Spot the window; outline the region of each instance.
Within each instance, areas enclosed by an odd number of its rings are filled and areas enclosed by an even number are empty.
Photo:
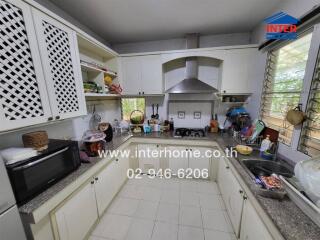
[[[305,72],[311,40],[312,34],[310,33],[278,49],[269,52],[267,62],[266,71],[261,104],[261,117],[268,127],[275,129],[279,131],[279,140],[284,143],[290,145],[293,131],[293,127],[285,121],[285,116],[288,110],[297,106],[300,100]]]
[[[123,120],[130,121],[130,116],[132,112],[132,111],[137,110],[141,111],[143,114],[144,116],[145,114],[145,98],[122,98],[121,100],[122,118]]]
[[[300,138],[299,146],[299,150],[310,156],[315,156],[320,154],[320,53],[318,53],[316,66],[314,72],[310,90],[309,92],[309,96],[306,110],[307,116],[307,120],[304,122]]]

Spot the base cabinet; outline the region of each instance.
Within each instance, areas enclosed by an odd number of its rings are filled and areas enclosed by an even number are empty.
[[[160,168],[160,158],[158,154],[158,157],[151,157],[151,153],[154,151],[159,151],[160,146],[157,144],[138,144],[137,148],[138,152],[139,167],[142,171],[142,173],[148,173],[149,168],[150,169],[154,169],[157,172]]]
[[[168,167],[171,171],[173,175],[176,174],[178,174],[179,169],[181,169],[186,170],[188,167],[188,158],[185,153],[188,149],[186,147],[178,146],[168,146],[167,148],[170,153],[171,151],[171,156],[169,156],[168,163]],[[176,153],[180,153],[180,156],[174,154]]]
[[[85,239],[94,224],[97,220],[99,216],[101,217],[106,209],[122,186],[126,179],[126,174],[129,167],[129,158],[124,158],[122,159],[114,159],[101,171],[88,182],[82,189],[77,192],[59,208],[53,213],[57,229],[58,239],[63,240],[78,240]]]
[[[189,165],[188,167],[192,169],[192,172],[196,175],[198,174],[197,171],[199,172],[201,177],[204,178],[208,178],[210,174],[210,166],[211,166],[210,162],[211,158],[208,154],[210,151],[210,149],[206,148],[196,147],[198,148],[192,147],[194,148],[190,148],[191,152],[194,154],[197,150],[200,155],[200,157],[196,157],[193,155],[189,157]],[[207,171],[208,173],[208,177],[204,177],[206,176],[203,174],[203,171]]]
[[[247,199],[244,204],[244,208],[243,212],[241,228],[240,236],[240,240],[272,240],[273,238],[267,229],[259,216],[249,200]]]
[[[98,214],[97,210],[95,194],[94,184],[93,182],[89,182],[79,191],[71,198],[61,207],[55,212],[55,216],[59,238],[61,240],[77,240],[84,239],[98,218]]]
[[[117,193],[118,189],[118,185],[120,185],[119,180],[120,182],[119,175],[117,169],[117,165],[116,161],[113,161],[103,170],[95,177],[95,191],[99,216],[101,216],[104,212],[104,211],[111,202],[115,194]]]
[[[229,216],[233,229],[237,237],[239,236],[243,206],[244,199],[243,198],[244,191],[237,180],[233,174],[224,157],[222,157],[220,162],[219,162],[218,185],[220,189],[223,199],[225,203],[227,212]]]

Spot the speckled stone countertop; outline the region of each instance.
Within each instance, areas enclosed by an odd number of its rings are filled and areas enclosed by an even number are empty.
[[[254,196],[278,229],[285,239],[292,240],[316,240],[320,239],[320,228],[315,224],[287,197],[282,200],[280,200],[263,197],[259,195],[255,184],[242,165],[240,164],[238,159],[232,158],[228,158]],[[19,208],[20,213],[30,214],[52,197],[87,171],[102,159],[97,159],[89,164],[83,164],[75,171],[24,205]],[[143,138],[180,139],[173,137],[172,133],[154,133],[148,134],[138,133],[138,134],[115,136],[112,142],[107,145],[107,149],[111,150],[115,149],[132,137]],[[234,146],[235,144],[234,140],[230,137],[217,134],[209,134],[204,138],[196,139],[200,141],[216,141],[220,146],[223,149],[228,146]],[[187,140],[192,139],[193,138],[181,138]],[[252,156],[251,158],[257,158],[257,156]]]

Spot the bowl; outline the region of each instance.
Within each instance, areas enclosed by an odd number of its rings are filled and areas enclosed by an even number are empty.
[[[254,148],[244,145],[238,145],[237,144],[236,149],[240,154],[245,155],[250,155],[252,153],[253,149]]]

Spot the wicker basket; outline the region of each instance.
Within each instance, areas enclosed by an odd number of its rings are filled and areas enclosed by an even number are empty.
[[[28,147],[38,150],[36,151],[41,151],[47,149],[48,147],[48,141],[49,143],[47,132],[45,131],[35,131],[37,132],[33,132],[27,133],[22,135],[22,139],[23,141],[24,147]]]

